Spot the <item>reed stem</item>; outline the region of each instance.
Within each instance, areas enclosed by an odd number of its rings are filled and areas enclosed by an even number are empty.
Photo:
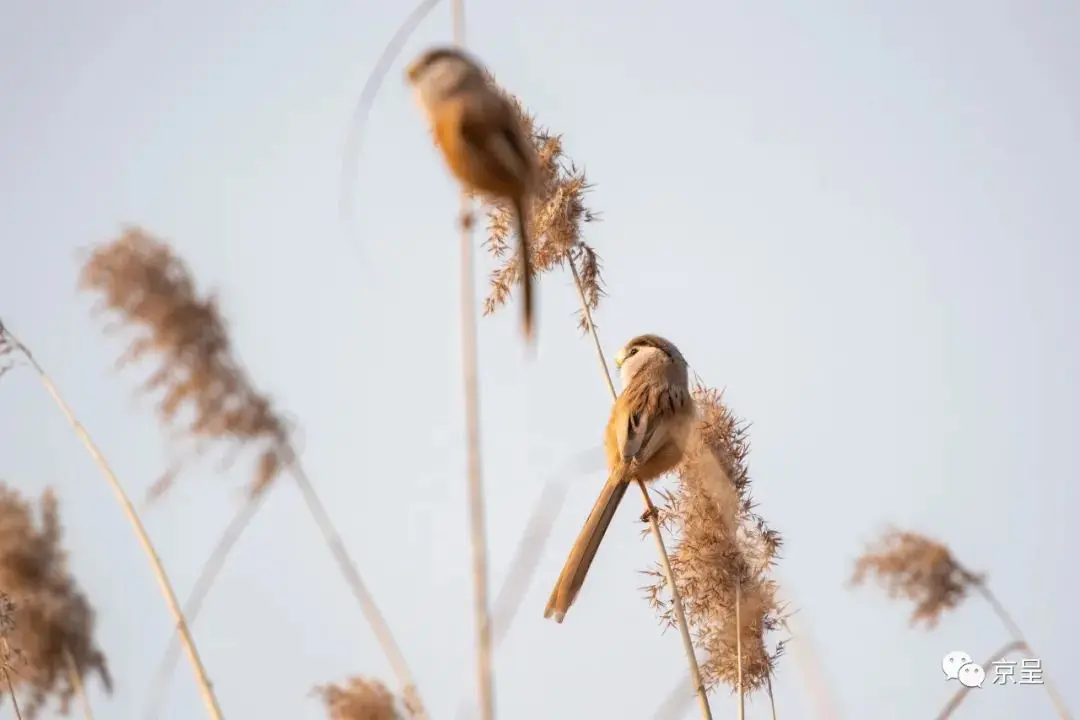
[[[767,694],[770,702],[771,718],[773,720],[777,720],[775,701],[771,679],[771,672],[766,677],[766,682]]]
[[[260,508],[270,489],[266,489],[254,498],[247,501],[226,528],[210,556],[205,563],[183,608],[189,626],[194,626],[204,601],[217,579],[229,555]],[[152,685],[145,717],[151,719],[159,716],[163,707],[169,682],[179,658],[180,649],[177,636],[172,634],[167,650],[159,666]]]
[[[478,695],[481,720],[494,720],[495,706],[492,660],[493,644],[488,596],[488,569],[485,515],[481,465],[477,346],[474,307],[474,285],[471,228],[471,209],[468,197],[463,193],[460,242],[462,363],[465,409],[468,487],[474,605],[474,619],[477,636],[476,654]],[[455,3],[455,19],[460,13],[460,0]],[[454,27],[461,27],[459,19]]]
[[[936,720],[947,720],[965,699],[971,688],[961,685],[946,704],[938,715]],[[991,666],[994,661],[998,659],[1003,659],[1013,653],[1024,649],[1026,646],[1023,642],[1014,640],[1008,643],[993,654],[983,665],[984,668]]]
[[[85,720],[94,720],[94,716],[77,666],[69,650],[66,646],[63,651],[69,674],[71,684],[79,700],[82,707]]]
[[[427,720],[428,716],[415,682],[402,653],[386,621],[361,576],[356,564],[352,559],[317,492],[293,453],[291,465],[293,477],[315,522],[324,536],[324,540],[374,633],[398,680],[403,698],[413,718],[417,720]]]
[[[1019,626],[1013,619],[1004,606],[991,591],[985,581],[980,580],[975,585],[978,592],[989,605],[995,614],[1005,627],[1010,637],[1014,642],[1022,644],[1030,653],[1035,654]],[[1061,720],[1071,720],[1071,715],[1060,692],[1050,679],[1048,679],[1043,668],[1043,685]]]
[[[743,672],[742,623],[742,597],[741,578],[737,577],[735,583],[736,596],[735,605],[736,643],[737,671],[737,720],[745,720],[745,694]]]
[[[6,637],[0,639],[0,667],[10,696],[13,704],[15,715],[18,720],[22,720],[21,712],[18,704],[14,686],[11,680],[8,660],[11,655],[11,651]]]
[[[37,361],[29,349],[0,323],[0,334],[8,340],[12,346],[24,356],[38,375],[43,385],[80,439],[109,484],[151,564],[152,570],[174,621],[195,676],[196,683],[208,714],[214,720],[222,720],[223,715],[205,667],[202,662],[166,571],[132,502],[102,453],[61,395],[55,384]]]
[[[495,720],[495,695],[492,660],[493,646],[488,581],[488,555],[481,464],[477,346],[475,309],[475,286],[472,251],[472,205],[470,196],[463,189],[460,202],[460,309],[466,432],[468,485],[475,623],[477,636],[477,680],[481,720]],[[452,32],[454,44],[464,49],[466,36],[465,29],[464,0],[454,0],[452,7]]]

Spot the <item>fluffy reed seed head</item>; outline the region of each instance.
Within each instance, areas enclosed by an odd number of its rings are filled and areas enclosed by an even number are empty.
[[[250,490],[252,497],[267,488],[291,458],[288,425],[274,408],[269,398],[256,390],[234,355],[227,327],[213,295],[199,296],[191,271],[166,243],[137,227],[129,227],[113,242],[97,247],[81,271],[80,289],[100,294],[97,311],[112,311],[121,324],[138,332],[117,365],[123,366],[151,355],[160,363],[145,384],[142,391],[161,394],[157,408],[161,422],[190,440],[198,453],[209,442],[232,443],[233,452],[242,447],[258,447],[259,459]],[[155,485],[153,496],[166,491],[175,477],[171,472]],[[184,426],[179,418],[182,411],[191,411],[192,419]]]
[[[315,692],[323,701],[329,720],[404,720],[404,715],[398,708],[398,704],[394,695],[383,683],[375,679],[357,676],[349,678],[343,685],[328,684],[316,687]]]
[[[745,426],[723,405],[721,392],[698,384],[693,388],[699,417],[676,475],[678,481],[673,490],[661,492],[660,518],[662,527],[671,539],[671,562],[696,647],[709,656],[701,668],[706,687],[711,690],[721,683],[737,689],[739,667],[737,642],[741,639],[743,690],[749,693],[765,687],[785,646],[781,639],[769,650],[767,634],[779,628],[785,612],[778,600],[776,583],[769,578],[783,541],[756,512],[745,460],[750,449]],[[675,618],[663,571],[658,566],[646,571],[655,581],[645,589],[650,602],[666,625],[674,626]],[[736,597],[740,597],[739,622],[736,623]],[[741,638],[736,637],[741,624]]]
[[[945,545],[917,533],[890,528],[856,560],[851,582],[853,586],[863,585],[871,578],[884,588],[890,598],[911,600],[915,605],[911,618],[911,625],[924,624],[928,629],[936,626],[944,613],[959,606],[972,588],[982,583],[983,578],[969,571],[960,564]]]
[[[45,491],[40,500],[40,525],[35,520],[33,508],[13,489],[0,482],[0,597],[0,636],[4,641],[4,662],[12,667],[9,673],[26,718],[34,718],[50,701],[54,701],[65,716],[77,691],[72,682],[68,657],[78,675],[84,680],[95,673],[110,693],[112,684],[105,656],[94,640],[95,612],[68,571],[66,554],[61,545],[62,533],[57,499],[51,491]],[[8,690],[3,686],[0,696]]]
[[[529,230],[532,240],[532,261],[535,274],[548,272],[563,265],[568,255],[572,258],[578,270],[589,309],[595,309],[604,294],[600,259],[595,250],[582,239],[584,224],[598,220],[600,216],[586,207],[585,196],[591,188],[584,171],[565,156],[561,135],[554,135],[538,124],[517,98],[500,87],[493,77],[488,78],[497,91],[512,104],[527,138],[531,138],[537,153],[539,168],[539,181],[536,195],[529,210]],[[490,275],[491,292],[484,302],[484,315],[491,314],[507,302],[520,278],[520,269],[511,250],[515,245],[516,222],[511,204],[477,195],[478,199],[486,204],[488,220],[488,237],[484,244],[500,264]],[[579,312],[579,325],[586,330],[584,317]]]

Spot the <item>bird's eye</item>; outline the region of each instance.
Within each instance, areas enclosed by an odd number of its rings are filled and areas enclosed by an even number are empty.
[[[630,348],[627,354],[627,357],[630,357],[636,354],[638,350],[638,347],[634,347]]]

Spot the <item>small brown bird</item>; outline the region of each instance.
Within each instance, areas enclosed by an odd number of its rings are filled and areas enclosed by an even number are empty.
[[[568,557],[547,604],[545,618],[553,616],[559,624],[578,595],[601,542],[630,483],[637,480],[648,482],[670,471],[680,462],[695,416],[694,404],[689,388],[687,363],[677,348],[664,338],[649,334],[635,337],[616,355],[615,362],[620,371],[623,389],[615,403],[605,432],[605,447],[608,460],[609,476]]]
[[[522,287],[523,329],[527,340],[532,340],[534,324],[534,298],[531,248],[526,226],[528,204],[538,182],[539,166],[534,146],[523,130],[512,105],[490,82],[479,64],[462,51],[452,48],[439,47],[426,51],[407,68],[407,76],[435,134],[437,142],[446,163],[455,177],[469,189],[511,202],[518,221],[520,274]]]

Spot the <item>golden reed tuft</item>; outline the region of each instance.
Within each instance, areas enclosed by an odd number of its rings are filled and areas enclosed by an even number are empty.
[[[0,631],[5,652],[3,662],[11,667],[10,676],[18,694],[24,718],[33,718],[53,700],[65,716],[77,691],[71,671],[84,679],[95,673],[109,692],[113,689],[106,657],[94,641],[95,611],[68,571],[66,554],[61,545],[63,533],[56,496],[47,489],[39,502],[40,523],[36,521],[34,508],[13,489],[0,482]],[[0,692],[6,694],[6,685]]]
[[[140,331],[117,364],[122,366],[152,355],[160,364],[142,388],[145,392],[161,392],[158,413],[163,424],[182,431],[198,450],[210,441],[237,443],[233,448],[258,446],[260,459],[250,489],[252,497],[266,489],[290,461],[289,428],[267,397],[257,391],[234,356],[227,328],[213,296],[199,297],[191,271],[166,243],[137,227],[128,228],[114,241],[97,248],[83,267],[80,278],[80,289],[100,294],[99,309],[117,314],[121,325]],[[151,495],[159,495],[169,488],[175,474],[169,473],[156,484]],[[184,426],[177,428],[181,411],[192,411],[193,419]]]
[[[911,618],[912,625],[924,624],[928,628],[936,626],[943,614],[958,607],[974,587],[982,583],[982,578],[964,568],[945,545],[916,533],[890,528],[857,559],[851,581],[853,586],[863,585],[872,577],[893,598],[903,598],[916,603]]]
[[[583,224],[598,220],[599,216],[586,207],[585,196],[591,188],[583,171],[575,166],[565,155],[561,136],[551,134],[544,128],[537,125],[535,118],[526,111],[518,99],[497,85],[493,77],[489,80],[508,99],[516,111],[527,136],[532,138],[537,152],[540,170],[539,189],[530,209],[530,232],[533,239],[532,260],[534,272],[540,274],[562,266],[568,257],[572,257],[579,272],[584,293],[591,310],[596,308],[603,293],[600,260],[594,249],[582,239]],[[510,250],[513,245],[511,241],[516,225],[513,209],[509,204],[476,196],[487,205],[488,221],[486,247],[502,264],[492,272],[490,279],[491,291],[484,303],[484,315],[490,314],[506,303],[518,282],[519,266]],[[586,330],[584,317],[580,316],[579,325]]]
[[[405,720],[405,716],[399,708],[396,698],[386,686],[378,680],[362,677],[351,677],[342,685],[330,684],[316,687],[315,692],[323,701],[329,720]]]
[[[770,651],[767,634],[781,626],[785,611],[777,599],[776,584],[768,575],[778,558],[783,539],[755,512],[746,460],[750,448],[745,427],[723,403],[721,393],[697,383],[694,389],[699,421],[676,473],[678,481],[674,489],[661,492],[662,504],[658,507],[663,528],[672,540],[671,561],[697,648],[709,655],[702,667],[703,679],[710,690],[722,683],[737,690],[739,673],[738,644],[741,639],[743,691],[747,693],[766,688],[785,643],[778,640]],[[645,592],[665,623],[674,625],[673,607],[666,598],[664,572],[655,567],[646,572],[656,580]],[[736,597],[739,601],[739,624],[736,620]],[[735,633],[741,624],[741,638]]]

